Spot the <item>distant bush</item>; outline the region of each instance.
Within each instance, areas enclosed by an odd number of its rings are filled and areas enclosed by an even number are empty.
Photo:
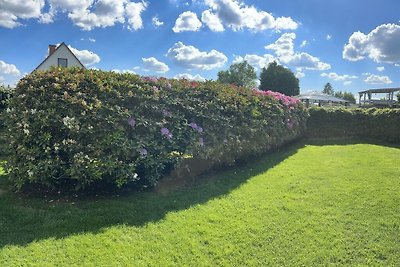
[[[7,108],[8,102],[11,97],[13,93],[13,88],[7,86],[1,85],[0,86],[0,112]]]
[[[317,108],[313,108],[309,110],[310,116],[307,123],[307,135],[311,137],[352,137],[371,138],[384,141],[395,142],[400,142],[400,109],[379,109],[375,108],[363,109],[349,109],[339,108],[335,109]]]
[[[8,103],[13,93],[13,88],[12,88],[8,86],[0,85],[0,157],[2,157],[6,156],[9,152],[7,147],[8,139],[6,132],[4,119],[5,113],[6,108],[8,107]]]
[[[300,136],[305,128],[307,113],[301,104],[289,97],[276,93],[250,90],[245,88],[238,88],[214,82],[195,82],[141,77],[136,75],[91,70],[54,68],[46,72],[36,72],[22,79],[19,83],[9,107],[8,124],[12,154],[9,160],[10,176],[15,185],[19,188],[26,184],[30,184],[52,188],[73,188],[77,190],[97,184],[109,184],[120,186],[134,182],[152,186],[164,175],[169,166],[175,166],[182,158],[191,157],[211,160],[213,164],[231,164],[240,159],[259,154]]]

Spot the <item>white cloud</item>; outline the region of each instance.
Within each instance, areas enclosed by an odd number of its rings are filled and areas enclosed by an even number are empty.
[[[210,70],[215,68],[222,67],[227,61],[227,57],[222,53],[214,49],[209,52],[200,51],[199,49],[193,46],[183,44],[182,42],[176,42],[173,47],[169,49],[166,55],[176,63],[180,65],[189,69],[197,69]]]
[[[86,39],[84,38],[79,39],[82,41],[88,40],[87,41],[95,43],[93,42],[96,42],[96,39],[90,37]]]
[[[84,9],[75,10],[67,15],[73,21],[75,25],[85,30],[91,30],[96,27],[106,27],[113,26],[117,23],[124,23],[125,19],[124,15],[125,11],[124,0],[118,0],[114,1],[110,0],[99,0],[92,5],[94,6],[89,6]]]
[[[386,69],[385,68],[384,66],[379,66],[381,67],[377,67],[377,71],[382,72]]]
[[[216,32],[220,32],[224,31],[224,27],[221,21],[217,15],[213,13],[209,10],[205,10],[202,14],[202,15],[201,19],[204,24],[207,25],[210,30]]]
[[[147,2],[136,2],[138,3],[133,2],[129,2],[126,4],[125,13],[128,20],[128,29],[133,30],[138,30],[143,28],[143,24],[141,16],[141,13],[146,10],[147,6]]]
[[[9,64],[1,60],[0,61],[0,75],[2,76],[6,75],[19,76],[21,74],[20,72],[15,65],[11,64]]]
[[[87,50],[79,50],[70,46],[68,46],[70,49],[81,62],[83,64],[86,66],[92,65],[96,63],[100,62],[100,58],[98,55],[91,51]]]
[[[158,17],[156,16],[155,15],[152,19],[152,23],[155,27],[159,27],[165,24],[163,23],[165,22],[160,21]]]
[[[112,71],[118,73],[125,73],[136,74],[136,72],[132,71],[134,70],[126,69],[121,70],[117,69],[113,69]]]
[[[340,75],[334,72],[330,72],[332,73],[323,73],[319,76],[324,77],[326,77],[335,81],[343,81],[352,79],[356,79],[358,78],[357,76],[344,74],[345,75]]]
[[[45,0],[32,0],[28,1],[24,0],[0,0],[0,26],[8,28],[14,28],[23,25],[18,21],[21,19],[40,19],[41,15],[41,11],[45,4]]]
[[[200,20],[198,18],[196,14],[190,11],[187,11],[180,14],[175,23],[175,26],[173,27],[173,31],[177,33],[185,31],[197,31],[201,28],[202,24]]]
[[[267,29],[284,30],[294,30],[299,26],[291,17],[280,17],[275,19],[270,13],[260,10],[253,6],[248,6],[236,0],[205,0],[206,5],[210,8],[207,14],[217,16],[222,25],[225,25],[235,31],[246,29],[254,31],[262,31]]]
[[[299,70],[316,70],[320,71],[327,70],[331,68],[330,64],[323,62],[318,58],[307,53],[302,52],[300,53],[295,53],[295,54],[288,57],[284,57],[280,58],[281,62],[282,62],[288,65],[296,68]]]
[[[50,8],[50,13],[53,13],[59,10],[63,12],[68,12],[77,10],[86,9],[93,4],[93,0],[49,0]]]
[[[164,73],[169,71],[169,67],[164,63],[159,61],[155,58],[153,57],[149,57],[151,58],[142,58],[143,63],[146,71],[154,71],[158,73]]]
[[[274,61],[278,61],[277,60],[274,56],[269,54],[265,54],[262,56],[257,55],[253,54],[246,54],[244,57],[240,56],[236,56],[233,62],[234,63],[239,63],[245,60],[257,70],[262,68],[268,66],[268,64]]]
[[[295,22],[292,18],[288,17],[280,17],[275,20],[274,29],[279,30],[296,30],[298,26],[297,22]]]
[[[392,83],[391,79],[387,76],[382,76],[372,74],[368,77],[363,81],[370,84],[390,84]]]
[[[143,28],[143,24],[141,16],[141,13],[147,9],[147,2],[133,2],[125,0],[48,0],[50,7],[49,12],[41,15],[41,21],[44,23],[52,22],[55,15],[60,12],[67,13],[69,18],[73,21],[74,25],[78,26],[84,30],[91,30],[97,27],[106,27],[113,26],[117,23],[124,24],[129,30],[137,30]]]
[[[265,46],[265,49],[270,50],[274,50],[276,55],[280,57],[292,56],[294,53],[294,39],[296,38],[296,34],[294,33],[284,33],[277,41],[276,39],[275,43]]]
[[[300,46],[302,48],[304,47],[309,43],[305,40],[303,40]]]
[[[400,64],[395,64],[396,67],[400,67]]]
[[[367,57],[377,62],[396,63],[400,62],[400,25],[392,24],[384,24],[377,27],[369,33],[365,34],[361,32],[354,32],[350,37],[348,42],[345,46],[343,52],[343,58],[352,61],[358,61],[366,58]]]
[[[302,78],[306,76],[304,72],[302,72],[298,71],[298,73],[297,71],[295,75],[296,77],[297,78]]]
[[[296,33],[284,33],[277,41],[264,47],[265,49],[274,50],[275,53],[280,61],[283,63],[296,68],[300,71],[305,70],[317,70],[321,71],[330,69],[332,67],[328,64],[323,62],[318,58],[307,53],[303,52],[295,52],[294,47],[294,41],[296,37]]]
[[[346,86],[352,84],[352,81],[344,81],[343,85],[344,84]]]
[[[193,76],[192,74],[186,73],[182,73],[184,74],[179,74],[175,76],[174,75],[174,79],[182,79],[198,81],[202,82],[206,81],[206,79],[198,74],[197,74]]]
[[[15,87],[15,86],[22,75],[21,73],[15,65],[7,63],[1,60],[0,61],[0,83],[2,83]],[[26,73],[23,74],[26,75]]]
[[[332,38],[333,37],[329,34],[326,35],[326,40],[331,40]]]

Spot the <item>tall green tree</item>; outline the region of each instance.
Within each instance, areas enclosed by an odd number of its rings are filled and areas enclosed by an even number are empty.
[[[277,62],[273,61],[275,62],[270,63],[267,68],[263,68],[260,75],[260,84],[259,89],[265,91],[270,90],[282,93],[286,95],[291,96],[297,95],[300,93],[299,84],[299,80],[295,76],[293,72],[289,69],[277,64]]]
[[[322,93],[329,95],[333,95],[332,96],[334,95],[334,91],[332,86],[329,82],[327,83],[326,83],[323,89]]]
[[[356,101],[355,96],[350,92],[346,92],[338,91],[340,92],[336,92],[335,91],[334,96],[348,101],[351,103],[354,103],[355,105]]]
[[[250,88],[255,88],[256,84],[257,75],[253,66],[252,66],[246,61],[242,61],[244,62],[236,63],[231,65],[228,70],[224,71],[219,71],[217,75],[218,75],[218,81],[222,83],[233,84],[237,86],[245,87]]]

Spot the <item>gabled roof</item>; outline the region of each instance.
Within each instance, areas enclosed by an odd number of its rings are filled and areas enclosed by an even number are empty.
[[[73,56],[79,63],[82,67],[82,68],[86,68],[85,67],[76,56],[64,42],[61,43],[61,44],[57,46],[53,53],[47,56],[33,71],[35,71],[55,53],[61,46],[65,46],[66,48]]]

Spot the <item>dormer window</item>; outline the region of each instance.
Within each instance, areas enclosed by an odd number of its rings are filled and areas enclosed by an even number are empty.
[[[58,66],[61,67],[68,67],[68,60],[65,58],[58,58]]]

